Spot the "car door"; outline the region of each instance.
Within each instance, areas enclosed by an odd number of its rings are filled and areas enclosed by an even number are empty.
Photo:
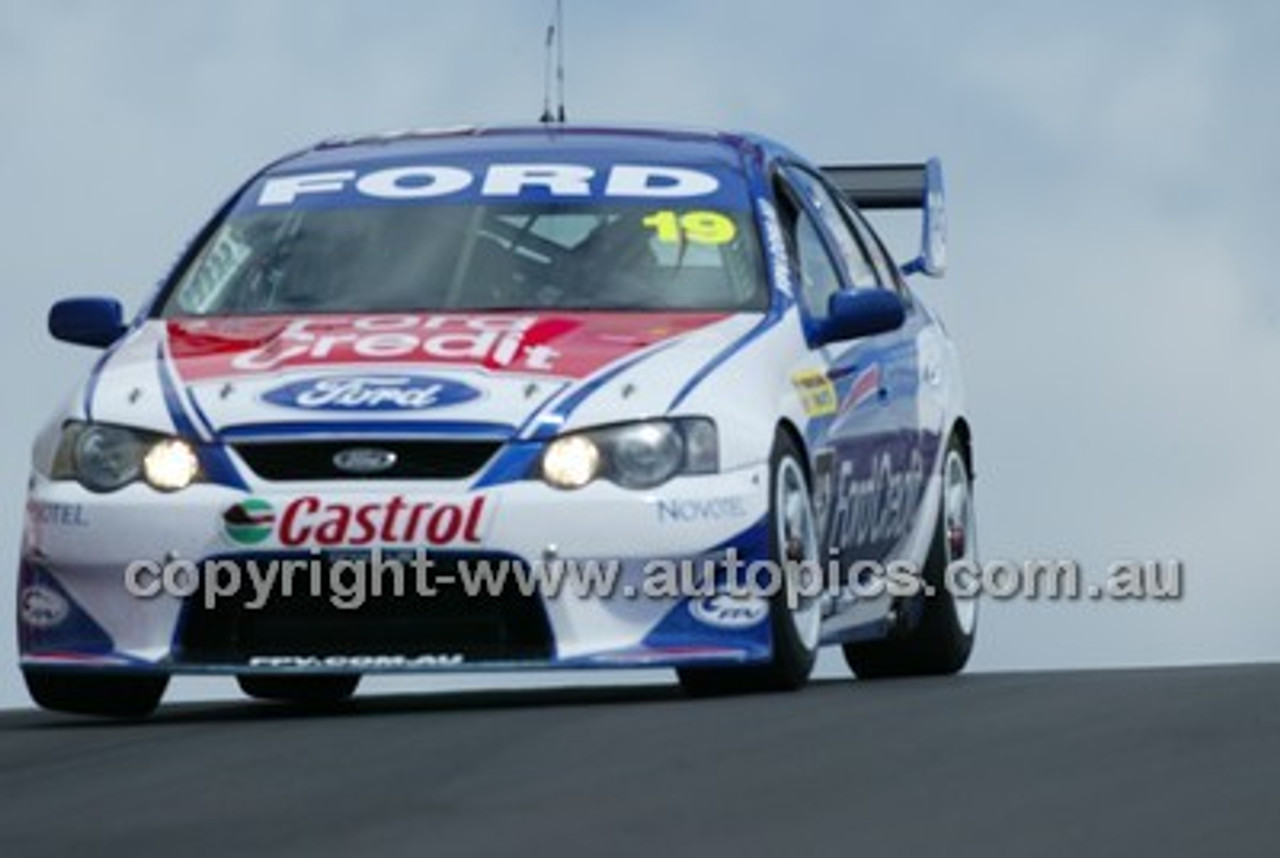
[[[912,524],[926,475],[920,440],[917,400],[919,383],[916,335],[926,321],[881,259],[871,253],[872,239],[859,231],[864,227],[819,175],[801,166],[789,165],[780,170],[780,194],[789,197],[795,210],[790,221],[801,285],[800,303],[807,332],[811,339],[825,317],[830,296],[839,289],[894,289],[907,305],[907,322],[897,330],[852,341],[820,344],[810,340],[836,396],[835,408],[810,424],[808,440],[813,457],[815,506],[829,559],[838,559],[842,570],[863,559],[882,562],[890,558]]]

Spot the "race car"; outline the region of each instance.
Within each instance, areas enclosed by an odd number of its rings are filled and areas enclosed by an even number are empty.
[[[330,140],[267,165],[230,196],[131,322],[111,297],[59,300],[48,315],[53,338],[104,350],[86,381],[36,438],[18,575],[20,665],[33,700],[49,709],[126,717],[154,711],[174,673],[233,674],[250,697],[318,704],[350,697],[362,674],[411,671],[671,667],[691,694],[797,689],[809,678],[820,646],[839,645],[857,677],[953,673],[964,667],[975,637],[976,603],[949,575],[975,558],[972,439],[955,347],[937,317],[904,282],[907,275],[945,271],[944,198],[940,163],[821,167],[757,134],[555,124],[400,132]],[[884,208],[921,212],[920,255],[898,265],[865,217]]]

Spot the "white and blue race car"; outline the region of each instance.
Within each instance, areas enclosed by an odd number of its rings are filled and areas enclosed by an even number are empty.
[[[272,163],[231,196],[132,322],[109,297],[60,300],[49,315],[54,338],[104,349],[86,382],[36,439],[18,579],[20,665],[35,702],[50,709],[127,716],[153,710],[173,673],[231,673],[251,696],[318,703],[350,696],[363,673],[468,669],[673,667],[691,693],[799,688],[810,675],[819,646],[839,643],[857,676],[958,672],[968,660],[977,612],[947,578],[975,552],[971,442],[955,348],[937,318],[904,283],[904,275],[943,273],[943,194],[939,164],[817,168],[783,146],[758,136],[698,131],[537,126],[410,132],[330,141]],[[924,225],[920,257],[899,267],[861,213],[878,208],[919,209]]]

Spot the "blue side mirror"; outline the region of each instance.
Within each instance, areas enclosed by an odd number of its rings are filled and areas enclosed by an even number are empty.
[[[48,320],[49,333],[57,340],[75,344],[101,348],[111,345],[125,333],[127,327],[124,321],[122,304],[114,298],[100,297],[81,297],[61,300],[55,303],[50,310]]]
[[[905,323],[905,305],[899,296],[891,290],[880,288],[866,288],[834,293],[830,298],[828,318],[822,326],[820,338],[823,343],[845,341],[895,330]]]

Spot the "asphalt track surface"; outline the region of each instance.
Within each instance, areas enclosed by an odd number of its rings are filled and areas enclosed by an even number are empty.
[[[717,855],[1019,855],[1280,855],[1280,665],[1190,669],[986,675],[881,682],[823,681],[798,694],[688,701],[672,686],[364,696],[327,713],[264,703],[171,704],[145,722],[113,723],[29,711],[0,715],[0,855],[416,855],[626,856]]]

